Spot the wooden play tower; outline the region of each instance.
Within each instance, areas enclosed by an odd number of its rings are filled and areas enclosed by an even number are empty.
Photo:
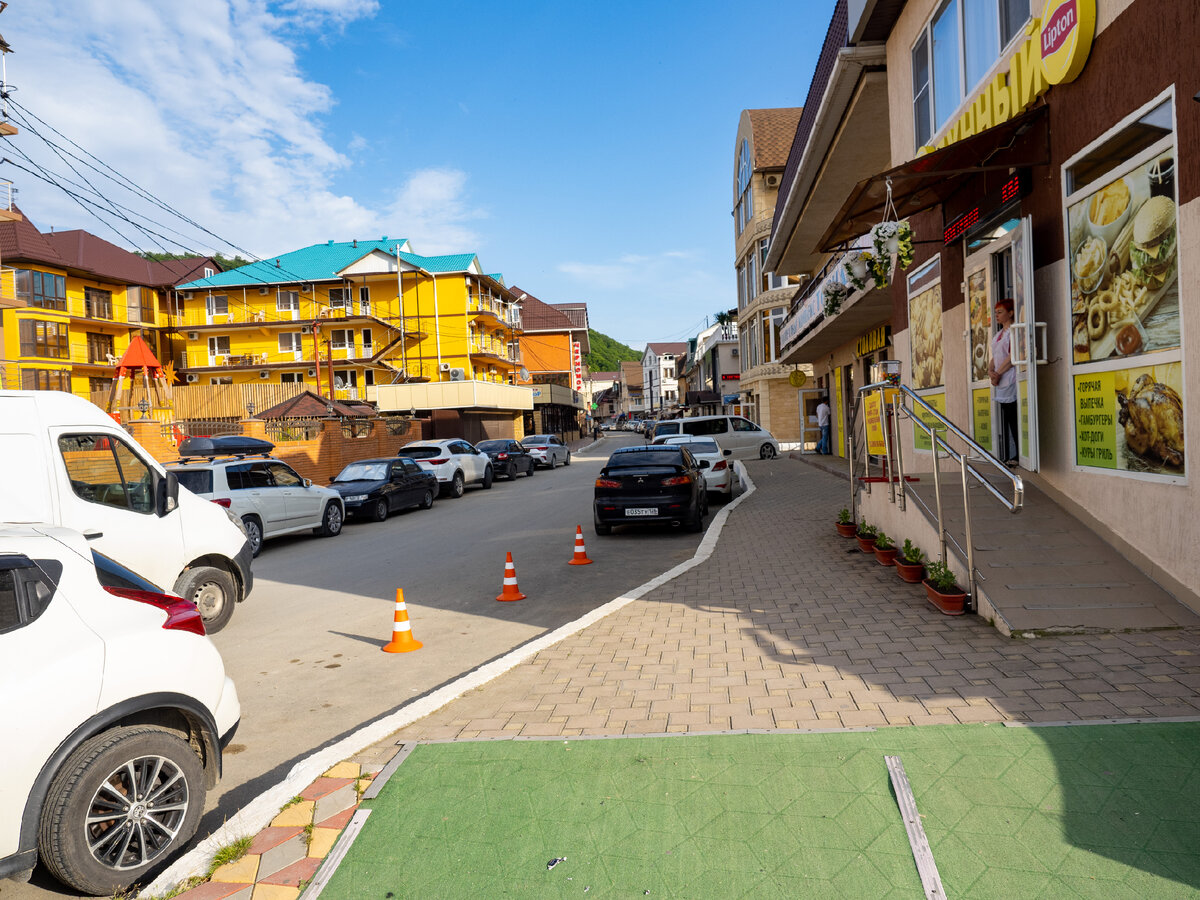
[[[136,335],[131,339],[128,347],[116,365],[105,410],[119,421],[135,419],[134,410],[139,411],[142,419],[150,418],[149,411],[172,410],[172,373],[160,364],[152,351],[140,336]],[[139,404],[132,403],[140,377],[143,398]],[[128,377],[128,388],[124,383]]]

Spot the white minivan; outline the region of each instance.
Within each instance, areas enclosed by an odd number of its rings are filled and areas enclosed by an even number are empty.
[[[709,415],[661,421],[654,426],[652,441],[657,443],[662,438],[678,435],[713,438],[723,450],[731,450],[734,459],[747,459],[751,458],[774,459],[779,453],[779,442],[767,431],[745,417],[729,415]]]
[[[58,391],[0,391],[0,522],[57,524],[82,532],[92,547],[161,587],[195,603],[210,634],[220,630],[231,618],[235,603],[245,599],[252,587],[252,548],[242,530],[221,507],[180,489],[175,475],[168,472],[113,419],[86,399]]]

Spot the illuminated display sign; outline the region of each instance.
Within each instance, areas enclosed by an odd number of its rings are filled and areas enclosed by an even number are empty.
[[[1028,170],[1022,169],[1012,176],[997,190],[991,191],[977,204],[944,226],[943,238],[945,244],[949,245],[962,237],[981,220],[981,216],[984,212],[989,215],[994,211],[1003,207],[1013,200],[1026,195],[1030,189],[1030,181]]]

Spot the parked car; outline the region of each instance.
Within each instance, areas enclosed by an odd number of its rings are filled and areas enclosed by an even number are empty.
[[[533,476],[535,469],[535,460],[529,451],[518,441],[510,439],[485,440],[476,445],[477,449],[486,453],[491,460],[494,472],[512,481],[521,472],[528,476]]]
[[[206,793],[221,777],[223,751],[241,719],[238,695],[194,605],[161,589],[110,559],[94,553],[82,533],[58,526],[0,526],[0,707],[7,734],[0,747],[0,877],[27,878],[39,856],[51,874],[78,892],[108,896],[124,889],[188,842],[202,817]]]
[[[697,532],[703,530],[703,519],[708,510],[704,476],[697,461],[686,447],[669,445],[644,445],[617,449],[609,458],[595,482],[594,497],[594,527],[598,535],[610,535],[614,525],[653,522],[665,522],[675,526],[685,525],[688,531]]]
[[[61,391],[0,391],[0,520],[11,523],[41,522],[65,526],[86,534],[92,547],[197,604],[210,634],[220,630],[231,618],[235,604],[245,599],[253,589],[252,548],[238,522],[225,511],[179,488],[176,473],[166,470],[115,421],[90,401]]]
[[[553,469],[560,463],[570,466],[571,456],[569,448],[555,435],[542,434],[527,436],[521,442],[538,464]]]
[[[732,450],[734,459],[747,459],[751,458],[774,459],[779,453],[779,442],[767,431],[751,421],[741,416],[711,415],[661,421],[654,426],[653,438],[675,435],[689,435],[697,437],[710,437],[718,441],[722,448]]]
[[[669,436],[656,438],[655,443],[685,446],[696,459],[704,474],[706,489],[710,495],[718,495],[726,500],[732,499],[735,476],[728,459],[732,454],[731,450],[722,449],[715,440],[708,438],[697,438],[689,436]]]
[[[467,483],[478,483],[483,489],[490,489],[493,483],[494,471],[490,458],[467,441],[460,439],[412,442],[401,448],[402,454],[414,460],[422,468],[434,474],[444,495],[454,498],[462,497]]]
[[[340,535],[346,510],[341,495],[335,490],[315,485],[309,479],[303,478],[285,463],[269,455],[275,446],[268,441],[238,436],[185,438],[179,449],[181,458],[167,467],[191,493],[228,509],[242,522],[254,556],[258,556],[265,540],[306,531],[325,536]]]
[[[359,460],[346,466],[333,480],[329,487],[340,494],[345,506],[346,514],[372,518],[376,521],[384,521],[390,513],[413,507],[431,509],[439,487],[436,476],[421,467],[411,458],[397,457]]]

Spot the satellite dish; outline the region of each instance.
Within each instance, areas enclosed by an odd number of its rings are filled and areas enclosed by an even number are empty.
[[[528,369],[523,365],[520,370],[520,376],[521,380],[526,381],[530,380],[530,374]]]

